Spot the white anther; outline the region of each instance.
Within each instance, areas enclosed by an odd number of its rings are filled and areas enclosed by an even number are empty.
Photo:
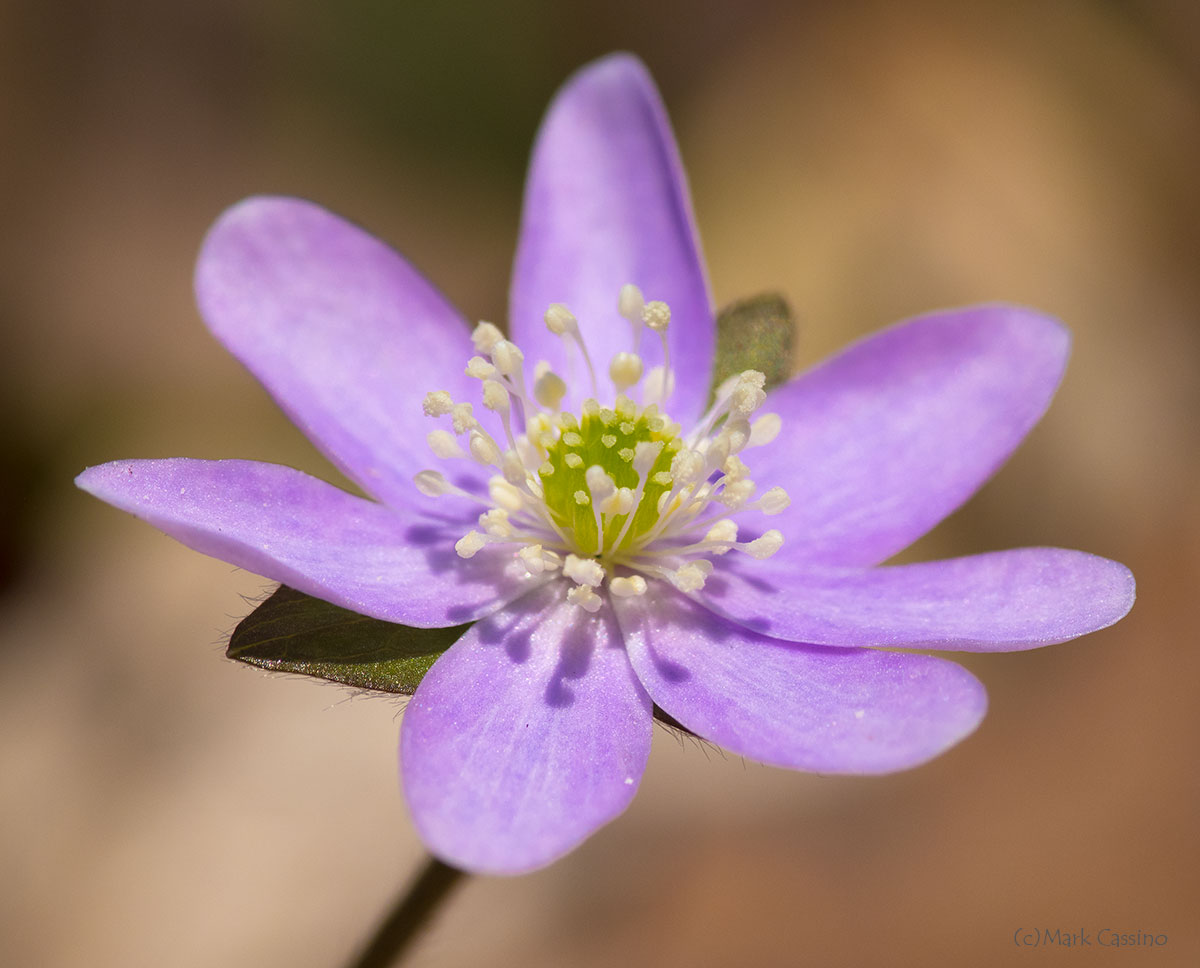
[[[540,544],[527,545],[517,552],[517,556],[525,566],[530,575],[539,575],[553,566],[552,562],[548,560],[548,556]]]
[[[509,394],[504,385],[493,379],[484,379],[482,387],[482,395],[484,406],[494,412],[506,411],[509,406]]]
[[[478,422],[473,416],[473,408],[472,404],[465,402],[454,405],[451,410],[453,431],[457,434],[461,434],[473,429],[478,426]]]
[[[755,483],[747,478],[726,483],[721,493],[717,499],[726,506],[734,510],[743,508],[752,497],[756,489]]]
[[[781,430],[782,422],[781,417],[776,413],[766,413],[758,417],[751,425],[751,433],[747,446],[752,447],[766,445],[775,440]]]
[[[740,458],[735,455],[731,455],[725,462],[722,468],[725,476],[729,482],[745,479],[749,473],[749,468]]]
[[[534,396],[538,403],[550,410],[557,410],[567,390],[565,382],[547,367],[544,371],[535,377],[534,388]]]
[[[711,571],[711,563],[703,559],[686,564],[668,575],[673,585],[681,591],[686,592],[698,591],[704,586],[707,576]],[[700,565],[701,561],[709,567],[707,571]]]
[[[611,379],[618,392],[622,392],[639,381],[643,373],[643,361],[637,354],[628,352],[619,352],[611,359],[609,371]]]
[[[631,322],[642,323],[642,316],[645,305],[643,294],[639,287],[631,283],[622,286],[619,293],[618,302],[618,310],[621,316]]]
[[[568,333],[574,333],[578,331],[577,319],[563,303],[552,303],[545,312],[544,317],[545,324],[550,332],[555,335],[561,336]]]
[[[414,483],[419,492],[427,496],[434,497],[451,492],[453,488],[442,473],[432,470],[422,470],[414,476]]]
[[[663,441],[641,441],[636,444],[634,449],[633,468],[639,476],[645,475],[655,463],[663,448]]]
[[[507,482],[518,487],[525,484],[527,480],[527,474],[526,467],[520,455],[516,450],[509,449],[503,452],[501,463],[501,472]]]
[[[629,514],[634,505],[634,491],[626,487],[620,487],[612,495],[598,505],[600,511],[604,514],[610,514],[618,516]]]
[[[513,377],[520,371],[524,358],[523,354],[517,346],[509,340],[501,339],[493,345],[490,355],[497,369],[505,376]]]
[[[790,498],[784,488],[777,486],[771,488],[753,505],[768,515],[775,515],[783,512],[790,504]]]
[[[731,519],[721,519],[712,526],[705,536],[705,541],[718,543],[732,546],[737,541],[737,526]],[[713,550],[717,554],[722,554],[730,549],[724,548],[719,550]]]
[[[745,419],[737,417],[731,417],[721,430],[721,435],[725,436],[729,441],[731,453],[735,454],[744,449],[749,440],[751,432],[750,425]]]
[[[487,534],[494,537],[509,537],[515,532],[509,521],[508,512],[500,508],[493,508],[480,515],[478,521],[480,527]]]
[[[723,434],[711,440],[705,454],[707,468],[711,471],[723,467],[729,458],[731,449],[729,438]]]
[[[618,577],[611,580],[609,584],[609,590],[614,596],[622,598],[643,596],[647,591],[647,583],[639,574],[627,577]]]
[[[472,333],[472,341],[478,353],[489,355],[496,343],[504,339],[501,329],[488,322],[480,322]]]
[[[598,587],[602,584],[605,576],[605,571],[598,561],[592,558],[582,558],[573,554],[568,554],[563,565],[563,575],[581,585]]]
[[[595,613],[602,607],[603,601],[592,588],[586,585],[578,585],[568,591],[567,596],[568,602],[578,606],[590,613]]]
[[[486,545],[487,542],[483,534],[476,531],[472,530],[456,542],[455,547],[456,552],[462,558],[467,559],[471,558]]]
[[[525,498],[521,490],[497,475],[489,480],[489,497],[494,504],[512,513],[520,512],[525,507]]]
[[[542,461],[542,456],[526,434],[517,435],[515,443],[517,452],[523,464],[526,469],[536,469]]]
[[[730,406],[733,413],[742,417],[747,417],[755,411],[766,400],[766,394],[761,388],[750,381],[741,381],[735,388],[730,398]],[[745,371],[751,373],[756,371]]]
[[[592,498],[597,502],[602,501],[615,493],[616,489],[615,483],[608,473],[599,465],[592,465],[585,471],[585,479]]]
[[[644,323],[652,330],[659,333],[664,332],[668,327],[671,317],[670,309],[666,303],[659,300],[653,300],[644,304],[641,316]]]
[[[451,413],[454,406],[451,396],[447,391],[431,391],[426,394],[423,403],[423,411],[426,416],[435,417]]]
[[[761,390],[765,388],[766,379],[765,374],[760,371],[751,369],[747,369],[738,374],[738,381],[745,384],[753,386]]]
[[[777,530],[773,529],[765,532],[762,536],[747,543],[738,545],[738,549],[757,559],[766,559],[775,554],[781,547],[783,543],[783,535]]]
[[[648,371],[643,384],[643,400],[647,403],[660,403],[672,395],[675,387],[675,379],[673,371],[668,373],[662,366],[654,366]]]
[[[470,435],[469,442],[469,450],[473,458],[479,463],[485,465],[497,465],[501,457],[501,453],[495,441],[488,435],[478,430],[473,430]]]
[[[473,356],[468,362],[465,372],[469,377],[480,379],[486,379],[494,376],[497,372],[496,367],[481,356]]]
[[[682,485],[694,483],[703,478],[705,471],[705,459],[704,455],[694,450],[686,449],[676,454],[671,463],[670,472],[676,483]]]
[[[443,429],[437,429],[427,434],[427,442],[431,450],[438,458],[445,459],[459,458],[465,456],[465,452],[453,434]]]

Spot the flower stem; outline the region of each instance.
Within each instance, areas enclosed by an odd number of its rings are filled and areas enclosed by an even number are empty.
[[[393,908],[377,929],[371,940],[347,968],[388,968],[396,964],[421,931],[428,923],[440,904],[461,880],[466,873],[431,856],[421,871],[397,900]]]

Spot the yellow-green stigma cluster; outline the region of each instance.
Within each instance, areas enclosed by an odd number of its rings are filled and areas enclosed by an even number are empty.
[[[588,400],[579,419],[567,412],[552,418],[558,438],[546,449],[546,459],[538,469],[546,506],[580,552],[614,561],[623,549],[637,549],[639,541],[648,535],[660,518],[659,504],[672,488],[671,461],[682,448],[678,425],[670,424],[654,403],[642,410],[623,394],[612,408],[602,408],[593,400]],[[643,474],[635,466],[635,461],[647,465]]]
[[[685,593],[699,592],[714,567],[710,559],[735,549],[761,559],[778,551],[783,537],[773,529],[742,542],[731,515],[751,509],[774,515],[788,506],[787,494],[776,486],[759,495],[739,452],[772,441],[781,429],[778,415],[767,414],[750,419],[766,398],[763,374],[748,370],[719,386],[713,406],[687,434],[663,411],[674,384],[666,335],[671,313],[663,302],[646,302],[634,285],[622,288],[616,309],[632,324],[632,350],[615,354],[610,363],[611,406],[602,405],[594,366],[574,316],[561,304],[552,304],[544,316],[548,329],[576,348],[590,377],[591,390],[578,415],[560,408],[569,387],[544,361],[534,366],[532,386],[527,382],[522,351],[489,323],[480,323],[472,337],[478,354],[468,361],[465,373],[481,381],[482,402],[503,427],[503,438],[494,437],[475,415],[472,403],[453,400],[447,391],[433,391],[425,397],[424,412],[434,418],[449,417],[451,430],[439,428],[427,435],[430,448],[437,458],[470,460],[493,469],[486,496],[456,487],[439,471],[425,470],[415,476],[416,487],[425,495],[455,494],[485,505],[477,525],[454,545],[459,557],[470,558],[492,545],[508,548],[509,566],[535,580],[559,575],[568,581],[567,600],[591,612],[601,608],[604,593],[620,597],[646,594],[647,578],[667,581]],[[643,327],[660,336],[663,362],[645,374],[640,348]]]

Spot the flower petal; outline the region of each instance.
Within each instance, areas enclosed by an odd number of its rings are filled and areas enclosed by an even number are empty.
[[[843,565],[873,565],[904,548],[960,505],[999,467],[1044,412],[1060,380],[1069,350],[1069,334],[1058,322],[1025,309],[995,305],[936,313],[894,326],[855,345],[771,394],[762,410],[780,413],[784,428],[775,444],[754,452],[754,477],[765,485],[781,485],[790,493],[792,505],[773,522],[806,560]]]
[[[1135,598],[1134,577],[1124,565],[1083,552],[1051,548],[1025,548],[925,563],[858,570],[795,571],[788,560],[748,563],[734,562],[711,577],[696,600],[743,626],[781,639],[836,646],[898,646],[987,652],[1024,650],[1060,642],[1112,625],[1129,611]]]
[[[476,401],[479,384],[464,374],[465,363],[474,352],[464,320],[442,296],[394,251],[359,228],[307,201],[256,196],[231,207],[213,226],[204,244],[195,273],[198,306],[213,333],[263,384],[303,432],[344,472],[367,492],[386,502],[417,500],[411,477],[431,463],[424,441],[434,424],[422,412],[422,400],[428,390],[448,390],[456,400]]]
[[[634,676],[608,609],[591,616],[565,601],[563,584],[554,582],[475,625],[434,664],[405,710],[401,733],[400,761],[405,792],[418,831],[431,850],[448,863],[479,873],[518,874],[541,867],[563,855],[624,810],[634,796],[649,753],[652,728],[651,701]]]
[[[860,649],[837,649],[782,642],[730,625],[664,586],[651,596],[613,601],[634,670],[656,704],[689,729],[731,751],[768,764],[829,773],[881,773],[912,767],[936,756],[972,732],[985,714],[986,696],[983,686],[962,666],[934,657]]]
[[[509,551],[492,545],[468,561],[458,558],[453,545],[470,523],[398,511],[355,496],[293,469],[253,461],[168,459],[119,461],[89,468],[75,479],[78,486],[106,502],[142,518],[193,549],[371,617],[421,627],[442,627],[470,621],[490,613],[540,581],[520,576]]]
[[[628,282],[640,286],[647,300],[664,300],[673,310],[667,337],[677,386],[665,409],[686,425],[701,413],[708,393],[715,339],[714,316],[682,167],[662,102],[645,67],[631,55],[617,54],[588,65],[570,79],[552,102],[537,137],[527,181],[522,224],[511,289],[510,321],[515,340],[534,358],[545,357],[559,374],[574,373],[572,405],[591,395],[579,360],[569,369],[561,340],[548,334],[542,319],[551,302],[565,303],[577,317],[603,386],[608,389],[607,367],[614,353],[630,350],[630,328],[617,312],[619,289]],[[662,361],[658,337],[648,331],[641,342],[647,368]]]

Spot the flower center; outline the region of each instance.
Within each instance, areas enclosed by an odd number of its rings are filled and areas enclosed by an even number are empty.
[[[443,390],[426,395],[423,409],[429,417],[450,417],[453,432],[438,428],[427,436],[431,450],[441,459],[469,459],[498,471],[489,481],[488,499],[457,487],[435,470],[420,471],[414,483],[425,495],[457,494],[486,505],[478,526],[455,543],[457,554],[469,559],[490,543],[511,545],[515,564],[532,576],[558,570],[575,585],[567,591],[568,600],[592,612],[603,604],[598,588],[618,596],[645,594],[647,577],[666,580],[687,593],[699,590],[714,567],[709,559],[735,549],[763,559],[779,549],[783,537],[772,529],[749,541],[738,541],[738,527],[728,515],[752,509],[775,515],[788,507],[787,493],[775,486],[753,501],[757,488],[738,454],[745,448],[771,442],[780,430],[780,419],[771,413],[749,420],[765,399],[763,374],[748,370],[719,386],[713,406],[687,435],[661,409],[674,387],[666,336],[671,314],[664,302],[645,302],[636,286],[622,287],[617,309],[633,326],[632,351],[614,355],[608,373],[616,392],[611,408],[599,404],[595,369],[573,314],[562,304],[552,304],[544,316],[548,329],[576,346],[588,371],[593,396],[585,400],[579,416],[559,409],[568,386],[544,361],[535,366],[532,392],[526,383],[523,352],[489,323],[480,323],[472,337],[479,354],[468,362],[465,373],[482,381],[483,406],[497,414],[503,427],[505,448],[480,424],[470,403],[456,402]],[[639,353],[643,325],[661,336],[663,363],[646,373]],[[640,404],[630,396],[640,386]]]
[[[558,437],[546,449],[546,459],[538,469],[546,506],[567,534],[575,552],[614,561],[623,550],[635,548],[660,519],[659,502],[672,486],[671,461],[683,447],[677,428],[660,415],[656,404],[640,410],[628,397],[620,396],[614,409],[586,405],[580,419],[567,412],[550,422]]]

